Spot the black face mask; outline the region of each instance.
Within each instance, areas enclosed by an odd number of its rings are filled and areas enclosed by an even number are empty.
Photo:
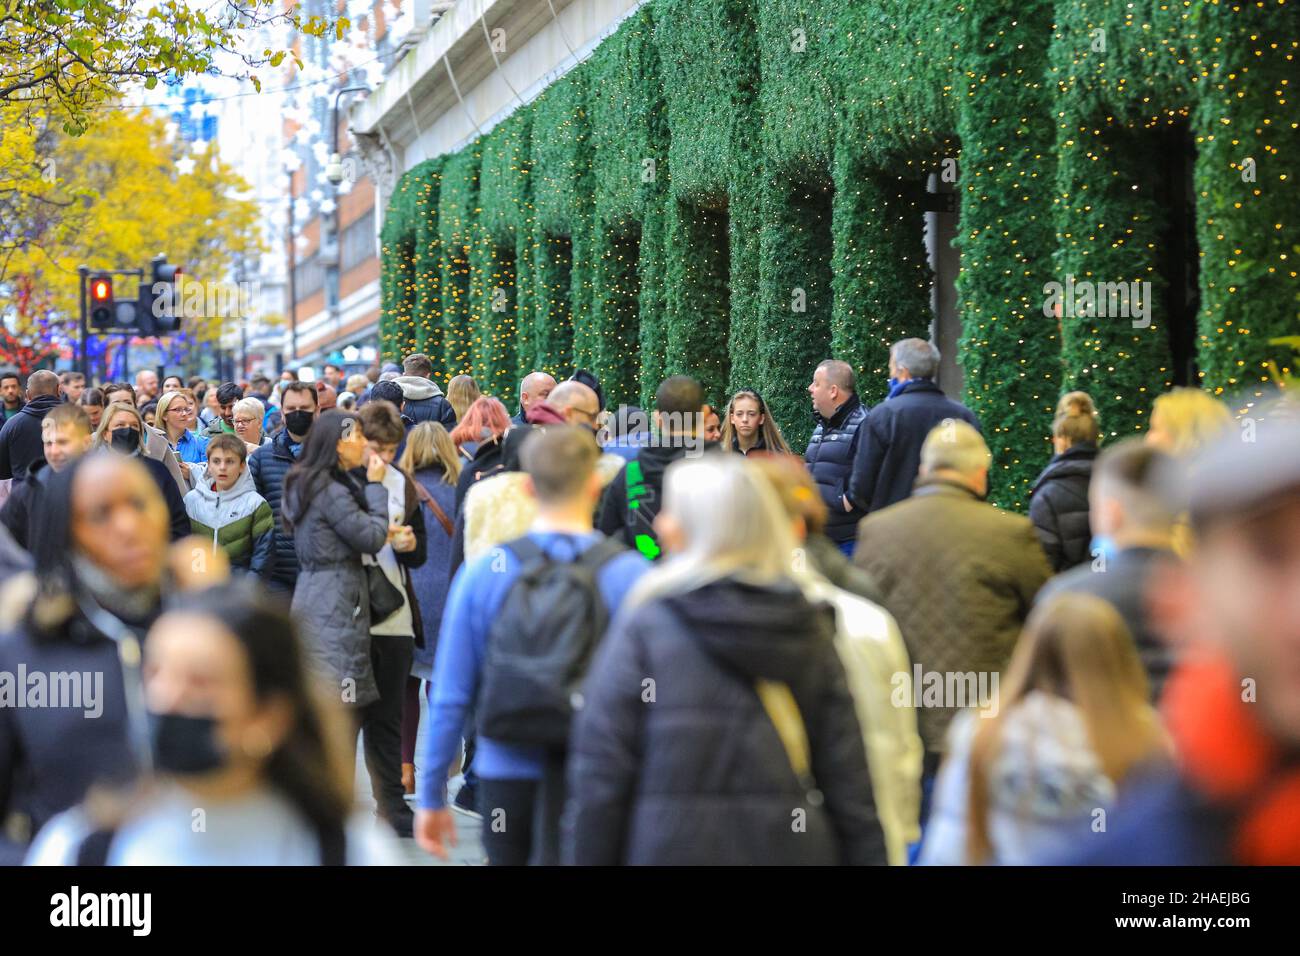
[[[217,723],[212,717],[196,717],[173,713],[151,713],[149,715],[151,745],[155,769],[160,772],[182,775],[202,774],[220,769],[227,764],[227,754],[217,739]]]
[[[111,445],[113,449],[125,454],[130,454],[138,451],[140,443],[140,433],[136,430],[129,427],[114,428],[111,433]]]
[[[314,416],[313,412],[302,410],[295,410],[284,415],[285,427],[294,436],[305,437],[313,424]]]

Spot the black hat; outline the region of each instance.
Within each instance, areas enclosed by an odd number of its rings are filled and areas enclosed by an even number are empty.
[[[605,399],[603,390],[595,374],[585,369],[578,369],[573,374],[570,380],[578,382],[585,385],[594,391],[598,399],[599,408],[603,410],[605,407]]]

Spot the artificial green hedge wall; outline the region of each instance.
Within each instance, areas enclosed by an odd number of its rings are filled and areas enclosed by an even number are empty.
[[[854,364],[867,402],[883,399],[889,345],[900,337],[930,334],[932,277],[924,244],[922,201],[928,178],[943,173],[957,194],[959,348],[966,401],[980,417],[996,461],[993,500],[1017,508],[1049,454],[1050,415],[1062,390],[1081,387],[1095,394],[1108,437],[1143,429],[1153,396],[1178,380],[1166,301],[1179,294],[1160,265],[1175,217],[1164,176],[1170,145],[1183,136],[1195,151],[1191,176],[1199,303],[1189,335],[1202,387],[1246,398],[1263,390],[1270,358],[1286,366],[1289,351],[1268,340],[1297,332],[1297,127],[1293,91],[1300,28],[1285,4],[1106,0],[934,3],[923,0],[651,0],[626,20],[591,56],[482,138],[407,171],[393,193],[384,220],[381,340],[386,359],[419,347],[440,362],[443,378],[467,370],[513,407],[518,377],[536,367],[562,376],[583,365],[602,377],[609,405],[648,402],[662,376],[695,373],[718,403],[735,387],[758,387],[797,447],[812,430],[806,387],[817,360],[833,354]],[[1044,313],[1046,282],[1151,282],[1152,320]]]

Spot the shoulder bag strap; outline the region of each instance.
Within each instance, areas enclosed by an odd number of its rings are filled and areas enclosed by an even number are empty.
[[[791,767],[801,784],[805,783],[810,777],[810,750],[805,725],[793,694],[787,683],[759,678],[755,680],[755,688],[760,701],[783,744]]]
[[[415,487],[417,496],[422,503],[427,506],[448,536],[454,536],[454,525],[445,512],[421,482],[413,478],[411,480]]]

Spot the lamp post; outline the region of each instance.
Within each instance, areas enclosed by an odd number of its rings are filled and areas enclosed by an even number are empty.
[[[338,113],[340,97],[351,92],[368,92],[370,87],[362,85],[349,85],[336,90],[331,115],[331,156],[326,168],[326,177],[331,185],[331,197],[332,207],[328,215],[328,234],[331,244],[330,255],[326,260],[325,281],[331,319],[337,330],[339,320],[339,280],[341,260],[340,235],[340,219],[338,201],[338,187],[344,177],[344,171],[339,150],[339,130]]]

